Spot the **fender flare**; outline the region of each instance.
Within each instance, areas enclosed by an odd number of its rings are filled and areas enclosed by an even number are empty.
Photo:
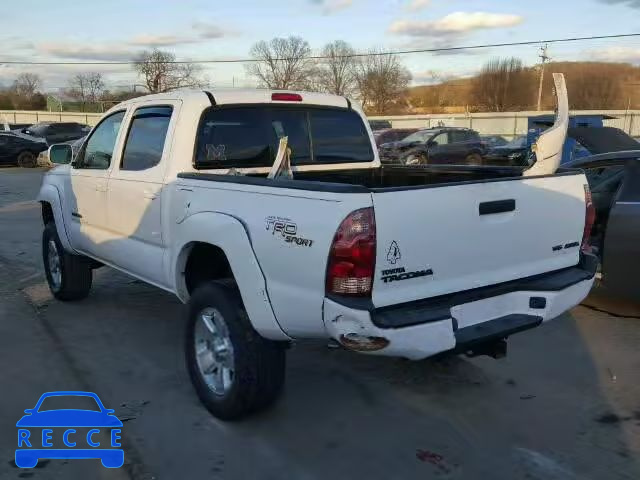
[[[185,304],[189,298],[184,277],[184,269],[193,244],[198,243],[206,243],[219,248],[225,253],[240,292],[246,311],[253,326],[260,335],[271,340],[291,340],[278,323],[269,299],[265,277],[257,260],[247,232],[240,220],[227,214],[209,211],[196,213],[180,221],[175,226],[172,243],[174,246],[170,251],[168,278],[174,279],[176,294]]]
[[[42,204],[47,203],[51,206],[59,239],[64,249],[70,253],[77,254],[77,253],[72,246],[67,232],[62,210],[62,203],[58,189],[52,185],[48,184],[42,186],[36,199]]]

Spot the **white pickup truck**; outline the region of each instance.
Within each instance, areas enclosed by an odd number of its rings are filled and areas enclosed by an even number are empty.
[[[235,419],[269,406],[283,388],[286,348],[294,339],[332,339],[350,350],[419,360],[442,352],[503,356],[506,337],[554,318],[580,302],[592,287],[596,261],[585,251],[591,215],[587,181],[581,171],[560,171],[554,174],[523,174],[522,170],[456,166],[434,167],[381,166],[373,137],[361,110],[342,96],[260,90],[182,91],[142,97],[119,104],[104,116],[73,159],[69,145],[52,145],[49,159],[60,165],[47,172],[39,195],[44,223],[43,254],[46,277],[55,298],[67,301],[86,298],[92,285],[92,270],[106,264],[174,294],[187,305],[186,362],[198,396],[213,415],[223,419]],[[272,178],[268,174],[286,136],[293,178]]]

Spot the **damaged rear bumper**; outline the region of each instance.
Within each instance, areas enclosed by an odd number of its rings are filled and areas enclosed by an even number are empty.
[[[324,298],[324,322],[329,335],[348,349],[381,355],[404,357],[417,360],[450,350],[463,351],[476,345],[504,339],[515,333],[533,328],[560,315],[581,302],[588,294],[593,284],[598,260],[591,256],[584,256],[578,266],[554,272],[491,286],[384,308],[376,308],[366,302],[345,300],[337,298]]]

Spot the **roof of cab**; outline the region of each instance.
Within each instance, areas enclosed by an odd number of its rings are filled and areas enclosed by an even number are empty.
[[[347,108],[351,107],[351,102],[344,97],[335,95],[311,92],[280,90],[256,89],[209,89],[205,90],[181,89],[165,93],[155,94],[139,97],[123,102],[123,104],[137,103],[141,101],[177,99],[185,101],[196,101],[198,102],[207,101],[207,92],[213,97],[216,105],[235,104],[262,104],[266,103],[283,104],[304,104],[328,106]],[[297,102],[272,100],[272,93],[296,93],[301,95],[303,101]]]

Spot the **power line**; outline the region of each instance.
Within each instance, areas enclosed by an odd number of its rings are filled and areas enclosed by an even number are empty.
[[[595,36],[563,38],[501,43],[433,48],[391,51],[360,53],[339,56],[335,58],[352,58],[389,55],[387,54],[400,55],[423,53],[431,53],[466,50],[545,44],[577,42],[582,41],[640,37],[640,33],[631,33],[627,34],[601,35]],[[0,64],[11,65],[134,65],[139,62],[134,60],[122,61],[79,62],[63,61],[8,61],[0,60]],[[174,64],[204,64],[227,63],[249,63],[260,62],[261,60],[253,58],[245,59],[222,59],[200,60],[178,60],[163,62]],[[317,60],[331,58],[323,55],[313,55],[304,58]],[[271,61],[280,61],[289,60],[289,58],[276,58]]]

